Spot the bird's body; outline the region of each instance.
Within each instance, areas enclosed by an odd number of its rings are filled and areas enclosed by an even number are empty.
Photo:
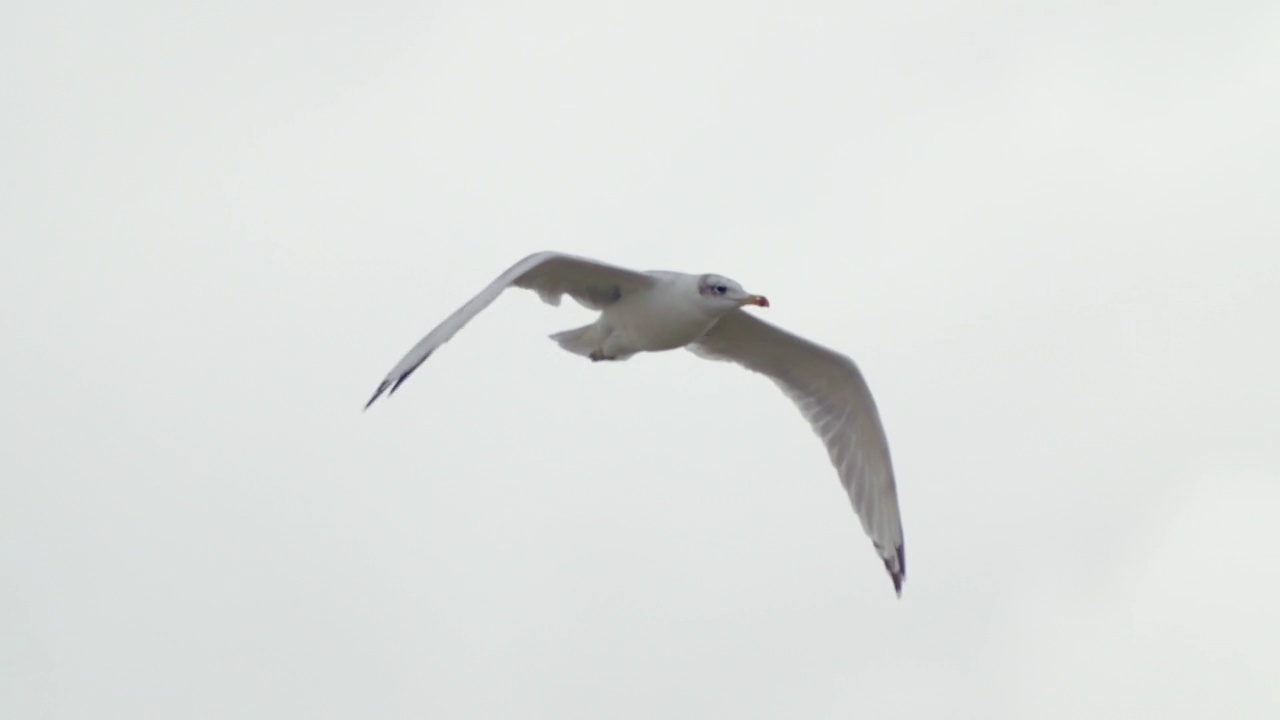
[[[856,511],[900,593],[905,574],[905,559],[895,483],[886,439],[872,397],[857,367],[846,357],[763,322],[740,309],[745,305],[769,306],[765,297],[746,293],[736,282],[715,274],[698,275],[665,271],[637,272],[561,253],[543,252],[521,260],[423,338],[387,375],[365,407],[389,390],[393,393],[430,355],[509,286],[535,290],[547,303],[558,304],[563,293],[601,313],[595,322],[550,336],[565,350],[595,360],[624,360],[638,353],[686,348],[705,358],[732,361],[769,377],[794,401],[822,440]]]
[[[665,271],[652,271],[645,273],[654,279],[654,287],[645,291],[628,294],[602,309],[600,317],[589,326],[591,336],[598,339],[599,359],[625,359],[639,352],[654,352],[682,348],[707,332],[720,317],[716,308],[685,301],[697,297],[699,276]]]

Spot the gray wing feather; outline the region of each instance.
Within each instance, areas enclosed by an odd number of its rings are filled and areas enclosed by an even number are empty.
[[[796,405],[825,445],[861,524],[881,557],[899,595],[905,578],[905,554],[898,500],[888,444],[872,395],[858,367],[847,357],[785,331],[738,309],[724,316],[706,335],[688,346],[695,353],[708,359],[731,361],[771,378]]]
[[[541,252],[529,256],[516,263],[421,339],[389,372],[366,404],[366,409],[386,391],[392,393],[437,349],[450,339],[473,318],[489,305],[508,287],[518,287],[535,291],[545,302],[558,306],[562,295],[568,295],[584,306],[594,309],[601,309],[627,294],[651,287],[655,279],[644,273],[613,266],[593,260],[554,252]]]

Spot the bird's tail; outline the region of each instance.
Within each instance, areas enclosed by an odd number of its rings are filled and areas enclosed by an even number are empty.
[[[585,326],[556,333],[549,336],[566,351],[583,356],[589,356],[592,352],[601,348],[605,334],[596,322]]]

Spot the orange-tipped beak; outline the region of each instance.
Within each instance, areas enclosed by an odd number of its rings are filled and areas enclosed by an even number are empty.
[[[770,304],[767,298],[762,295],[749,295],[744,304],[750,304],[762,307],[769,307]]]

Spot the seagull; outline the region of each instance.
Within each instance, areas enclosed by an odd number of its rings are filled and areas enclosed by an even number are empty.
[[[742,308],[746,306],[770,307],[765,296],[747,293],[738,282],[718,274],[690,274],[666,271],[634,271],[582,257],[555,252],[537,252],[516,263],[421,339],[379,383],[365,410],[384,394],[392,395],[418,367],[510,286],[536,291],[543,301],[557,307],[564,295],[601,314],[593,323],[549,336],[565,350],[595,361],[623,361],[636,354],[685,348],[704,358],[735,363],[769,378],[791,399],[822,440],[854,510],[890,576],[899,598],[905,578],[905,553],[896,487],[887,440],[873,397],[859,369],[850,358],[760,320]]]

